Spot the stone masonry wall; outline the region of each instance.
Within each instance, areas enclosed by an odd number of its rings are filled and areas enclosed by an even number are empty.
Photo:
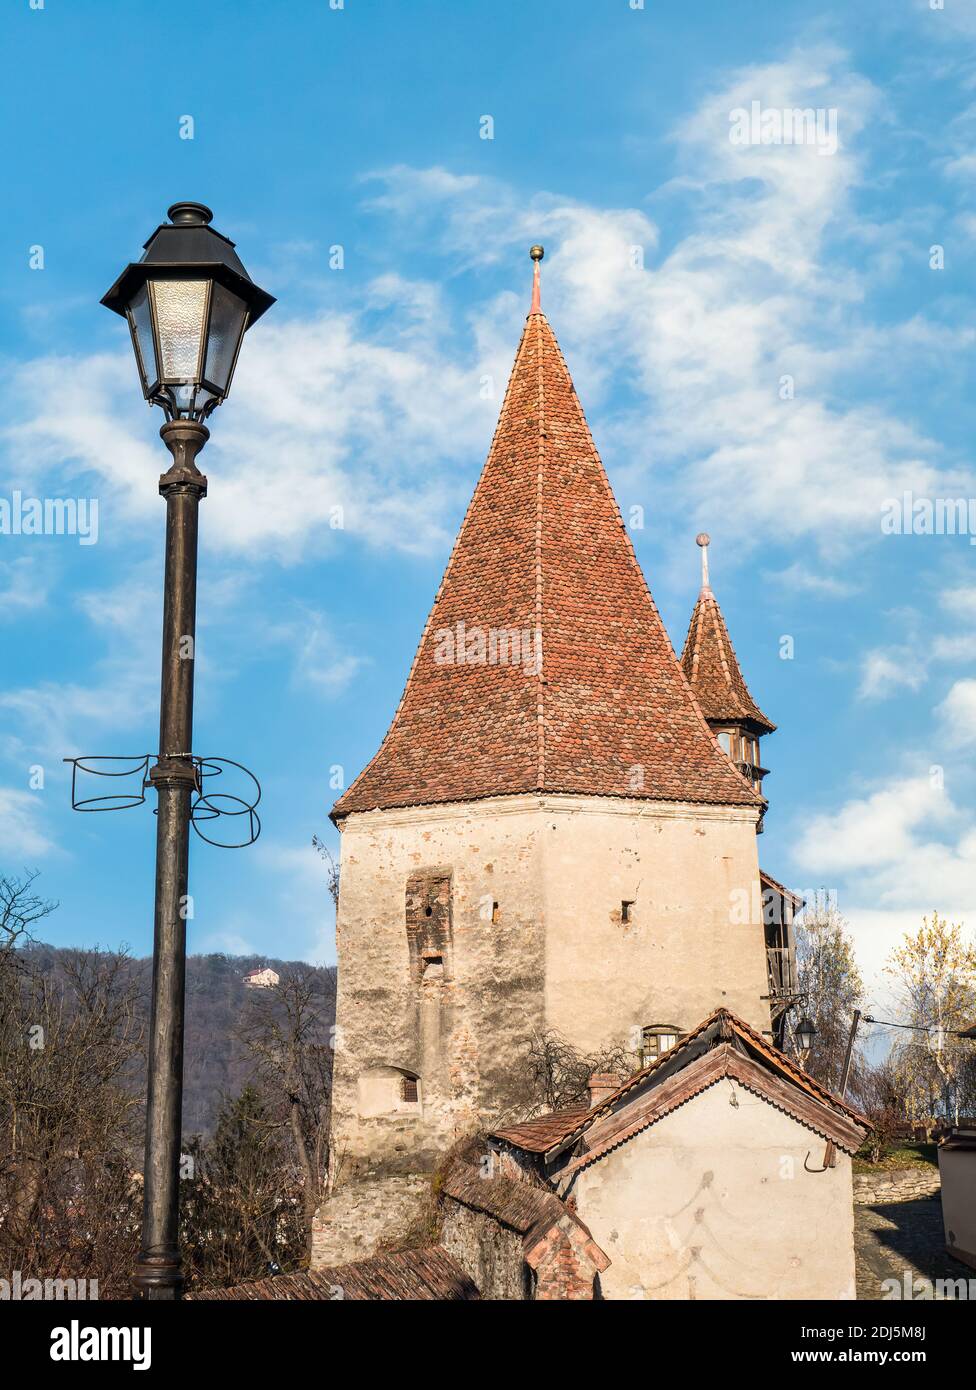
[[[455,1202],[446,1202],[439,1242],[477,1286],[483,1299],[498,1300],[523,1300],[527,1297],[528,1273],[523,1256],[523,1242],[521,1236],[492,1218]]]
[[[332,1194],[319,1208],[313,1220],[310,1269],[322,1269],[370,1257],[382,1245],[394,1248],[421,1214],[429,1198],[430,1180],[426,1174],[405,1176],[381,1177],[347,1183]]]
[[[886,1203],[911,1201],[938,1193],[941,1187],[939,1170],[933,1166],[926,1165],[897,1170],[880,1170],[876,1173],[856,1173],[853,1178],[854,1203],[862,1205],[881,1205]]]

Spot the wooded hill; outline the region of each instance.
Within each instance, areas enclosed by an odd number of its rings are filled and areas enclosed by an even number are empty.
[[[183,1117],[183,1137],[211,1134],[222,1098],[237,1095],[252,1075],[252,1064],[235,1036],[249,990],[242,978],[251,970],[268,966],[283,977],[290,968],[311,969],[307,964],[260,956],[231,956],[224,954],[190,955],[187,960]],[[78,954],[70,948],[58,948],[36,943],[23,949],[45,973],[57,977],[60,963]],[[131,958],[127,966],[137,978],[146,1034],[148,1030],[152,958]],[[335,967],[317,967],[314,972],[322,977],[323,991],[329,1002],[329,1026],[335,1021]],[[132,1088],[144,1096],[145,1074],[144,1063],[131,1078]]]

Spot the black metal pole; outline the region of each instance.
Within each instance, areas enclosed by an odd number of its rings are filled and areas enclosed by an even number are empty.
[[[132,1279],[138,1295],[151,1300],[175,1300],[181,1296],[183,1281],[178,1240],[185,983],[185,921],[187,913],[189,814],[196,776],[191,756],[195,643],[198,507],[208,485],[194,461],[210,435],[204,425],[180,419],[163,426],[160,433],[174,460],[171,468],[160,477],[159,489],[167,504],[159,756],[149,775],[158,794],[153,967],[144,1174],[142,1243]]]
[[[854,1012],[841,1074],[838,1093],[841,1100],[845,1100],[849,1081],[855,1043],[860,1021],[862,1016],[860,1009],[855,1009]],[[825,1151],[824,1166],[834,1167],[836,1163],[836,1146],[832,1140],[828,1140]]]

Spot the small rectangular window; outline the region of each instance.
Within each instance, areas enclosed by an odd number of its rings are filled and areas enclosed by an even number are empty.
[[[417,1103],[419,1099],[418,1081],[417,1078],[404,1076],[401,1085],[401,1100],[408,1103]]]
[[[439,955],[428,954],[424,956],[422,964],[422,980],[425,982],[443,978],[443,957]]]
[[[623,900],[621,903],[621,921],[625,923],[632,921],[633,917],[633,909],[635,905],[634,900]]]
[[[499,904],[497,901],[493,901],[492,906],[492,911],[491,920],[493,924],[497,924],[499,920],[499,912],[500,914]]]

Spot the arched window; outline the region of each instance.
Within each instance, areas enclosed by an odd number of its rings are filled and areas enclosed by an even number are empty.
[[[360,1073],[358,1080],[358,1110],[361,1118],[416,1114],[421,1113],[421,1084],[419,1076],[411,1071],[387,1065],[379,1065],[367,1069]]]
[[[642,1027],[641,1060],[641,1065],[646,1066],[661,1056],[677,1043],[680,1037],[680,1029],[674,1024],[653,1024]]]

